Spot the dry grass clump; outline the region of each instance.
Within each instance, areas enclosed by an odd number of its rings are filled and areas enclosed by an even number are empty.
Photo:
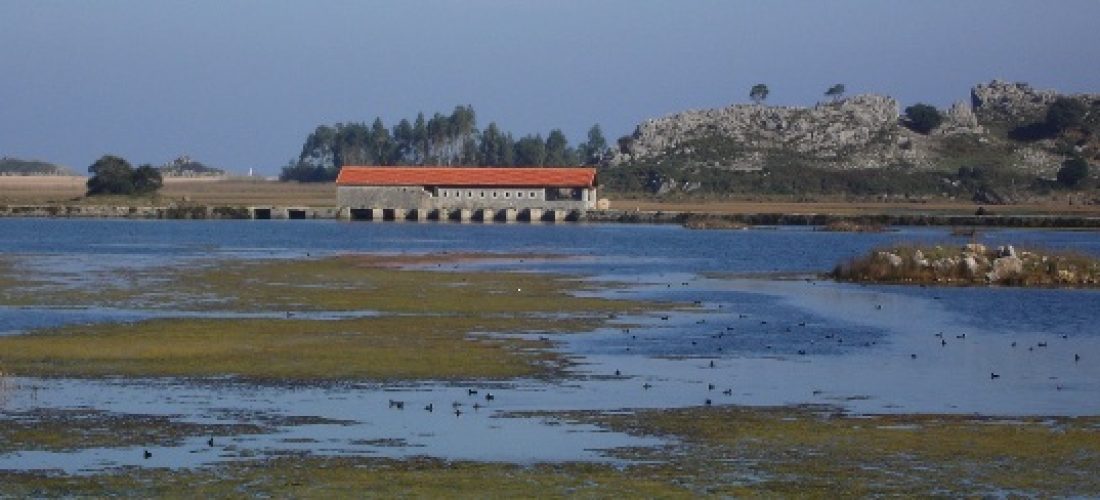
[[[1045,252],[1016,250],[1011,246],[988,248],[980,244],[972,243],[962,246],[935,246],[901,245],[889,248],[873,250],[869,255],[858,257],[836,267],[830,275],[837,280],[858,282],[978,285],[1094,287],[1100,285],[1100,259],[1072,252]]]
[[[822,229],[823,231],[836,232],[876,233],[883,232],[887,230],[886,226],[880,224],[868,223],[863,223],[847,220],[838,220],[827,223]]]

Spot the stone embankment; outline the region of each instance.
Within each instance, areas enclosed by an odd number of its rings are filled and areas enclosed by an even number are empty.
[[[1100,228],[1100,217],[1059,215],[958,215],[936,214],[871,214],[849,215],[817,213],[761,213],[721,214],[701,212],[616,210],[590,210],[582,212],[576,211],[556,220],[574,222],[666,224],[677,224],[699,229],[736,229],[751,226],[803,226],[871,228],[883,228],[891,226],[1010,227],[1033,228]],[[146,206],[48,205],[0,205],[0,217],[176,219],[335,219],[368,220],[334,207],[236,206],[172,206],[154,207]],[[489,222],[507,219],[497,217],[487,220],[474,217],[475,221]],[[390,221],[396,217],[383,217],[377,221]]]
[[[978,243],[972,243],[957,247],[930,247],[902,246],[873,252],[869,255],[838,266],[830,275],[838,280],[858,282],[973,285],[986,284],[1013,286],[1052,286],[1093,287],[1100,286],[1100,260],[1088,256],[1064,254],[1017,251],[1011,244],[994,249]]]

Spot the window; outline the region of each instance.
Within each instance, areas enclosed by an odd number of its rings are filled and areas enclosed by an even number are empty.
[[[529,193],[529,198],[536,198],[536,193],[533,191]]]
[[[492,196],[493,198],[497,198],[498,197],[498,193],[494,191],[493,193],[492,191]]]
[[[472,191],[468,191],[467,194],[468,199],[473,197]]]
[[[523,193],[521,192],[517,192],[517,198],[523,198]]]
[[[480,198],[485,198],[485,193],[486,192],[482,191],[480,193]]]
[[[504,193],[505,197],[506,198],[510,198],[511,193],[510,192],[506,192]]]

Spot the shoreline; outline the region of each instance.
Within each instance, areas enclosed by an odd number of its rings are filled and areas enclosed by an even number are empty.
[[[693,222],[713,223],[717,230],[729,226],[823,226],[838,223],[887,226],[1005,227],[1027,228],[1100,228],[1100,216],[1065,214],[996,214],[974,215],[929,212],[899,213],[865,212],[855,213],[799,212],[763,212],[727,213],[712,211],[684,211],[607,209],[574,212],[565,220],[571,222],[645,224],[687,224]],[[0,205],[0,218],[102,218],[191,220],[217,219],[221,220],[312,219],[352,220],[348,211],[332,206],[325,207],[293,205],[182,205],[142,206],[21,204],[17,205]],[[422,220],[439,221],[428,217]]]

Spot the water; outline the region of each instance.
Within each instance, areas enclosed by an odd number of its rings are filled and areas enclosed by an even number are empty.
[[[965,243],[936,228],[911,228],[879,234],[825,233],[802,228],[757,229],[745,231],[693,231],[671,226],[621,225],[537,225],[379,224],[324,221],[161,221],[0,219],[0,249],[21,271],[76,286],[93,286],[120,270],[137,271],[154,266],[196,264],[215,259],[291,258],[353,252],[391,253],[480,252],[555,254],[565,258],[464,264],[472,268],[567,272],[624,284],[608,296],[701,304],[696,311],[654,310],[590,333],[554,337],[555,346],[579,362],[565,381],[478,382],[479,396],[466,393],[470,386],[436,382],[411,385],[333,384],[310,387],[251,386],[230,381],[16,379],[0,390],[0,414],[46,408],[91,408],[119,414],[164,415],[180,421],[206,423],[267,423],[268,431],[259,435],[219,436],[214,449],[197,437],[177,446],[150,448],[153,457],[144,460],[141,449],[107,448],[54,453],[29,450],[0,456],[0,469],[51,469],[85,473],[117,466],[188,467],[253,456],[304,452],[333,455],[419,456],[526,463],[569,460],[611,460],[606,450],[626,446],[652,446],[663,441],[628,436],[588,426],[514,414],[530,412],[698,406],[709,399],[715,404],[766,405],[830,404],[861,413],[979,413],[989,415],[1100,415],[1100,328],[1096,324],[1100,293],[1089,290],[1043,290],[849,285],[820,281],[813,275],[873,248],[897,242]],[[204,314],[192,311],[0,307],[0,335],[59,325]],[[981,234],[982,243],[1071,250],[1100,256],[1100,239],[1092,232],[993,230]],[[389,407],[390,399],[405,401],[403,411]],[[497,395],[491,403],[480,396],[487,390]]]

